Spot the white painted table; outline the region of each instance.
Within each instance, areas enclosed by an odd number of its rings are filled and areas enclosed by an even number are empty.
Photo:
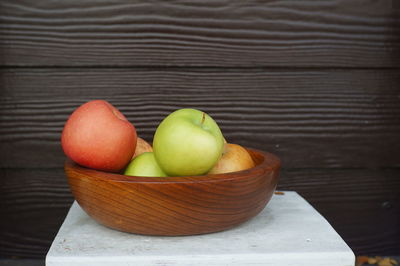
[[[324,218],[317,211],[295,192],[285,192],[285,195],[275,195],[267,206],[259,215],[247,222],[233,229],[221,232],[203,235],[179,237],[159,237],[138,235],[120,232],[102,226],[86,215],[76,202],[72,206],[51,247],[46,257],[46,265],[50,266],[135,265],[145,266],[150,265],[180,265],[184,266],[199,265],[213,266],[226,265],[283,265],[354,266],[355,259],[352,251]]]

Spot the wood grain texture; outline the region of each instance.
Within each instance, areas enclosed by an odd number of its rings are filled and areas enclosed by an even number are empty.
[[[400,169],[383,169],[379,170],[367,169],[293,169],[283,171],[278,188],[297,191],[311,203],[331,224],[357,255],[367,254],[382,255],[398,254],[400,247]]]
[[[282,171],[278,186],[279,190],[295,190],[312,203],[314,207],[324,215],[357,255],[366,254],[393,255],[397,253],[400,247],[400,201],[399,194],[400,188],[399,169],[293,169]],[[40,258],[44,257],[61,223],[65,216],[72,201],[64,171],[59,167],[54,169],[0,169],[0,216],[0,256],[5,257],[18,256],[16,257]]]
[[[53,1],[5,0],[0,3],[0,76],[0,257],[44,258],[49,247],[73,199],[68,187],[62,166],[65,159],[59,143],[60,134],[65,121],[74,108],[90,99],[99,98],[108,100],[119,108],[137,128],[142,137],[150,141],[157,125],[165,115],[178,108],[191,107],[204,110],[218,121],[228,141],[275,153],[283,159],[284,170],[278,188],[296,190],[308,200],[322,213],[357,254],[394,255],[400,251],[400,145],[398,139],[400,132],[400,100],[398,87],[400,83],[400,6],[392,0],[272,1],[131,1]],[[53,70],[42,66],[58,66]],[[40,68],[25,69],[20,66]]]
[[[128,3],[122,0],[112,1],[53,1],[5,0],[0,2],[0,39],[1,65],[38,66],[100,66],[172,66],[297,66],[382,67],[397,67],[400,61],[399,44],[400,10],[392,0],[276,1],[203,1],[199,2],[181,1],[132,1]]]
[[[44,258],[58,230],[62,223],[69,208],[72,203],[73,199],[68,186],[63,169],[0,169],[0,257],[35,258]]]
[[[34,266],[45,266],[45,259],[21,259],[13,258],[11,259],[0,259],[0,266],[27,266],[25,265]]]
[[[247,170],[236,172],[214,175],[174,177],[133,177],[94,170],[82,167],[67,159],[65,165],[65,170],[72,193],[79,204],[93,219],[111,228],[126,232],[148,235],[171,236],[194,235],[216,232],[228,229],[247,221],[262,211],[271,198],[278,182],[280,167],[280,160],[274,155],[255,150],[248,150],[256,165],[256,166]]]
[[[228,141],[275,153],[283,160],[284,167],[352,167],[395,167],[400,165],[400,148],[398,138],[400,131],[400,101],[398,87],[400,80],[400,70],[326,70],[300,71],[268,70],[160,70],[118,69],[12,69],[1,71],[0,124],[0,167],[61,167],[65,158],[60,146],[60,134],[69,114],[78,106],[89,99],[107,99],[121,110],[136,127],[140,136],[151,142],[156,126],[169,113],[178,108],[189,107],[204,110],[216,119]]]

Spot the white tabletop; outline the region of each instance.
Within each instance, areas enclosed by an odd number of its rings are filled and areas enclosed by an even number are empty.
[[[51,247],[46,257],[46,265],[53,266],[132,265],[146,266],[151,265],[204,265],[208,266],[233,265],[283,265],[354,266],[355,259],[352,251],[324,218],[309,204],[295,192],[285,192],[284,195],[274,195],[270,202],[261,213],[249,221],[235,228],[221,232],[194,236],[172,237],[163,237],[147,236],[125,233],[110,229],[98,224],[85,213],[75,201],[72,206]]]

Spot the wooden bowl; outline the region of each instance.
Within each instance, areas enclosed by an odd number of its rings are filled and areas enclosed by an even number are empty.
[[[98,222],[111,228],[126,232],[149,235],[173,236],[202,234],[219,231],[231,228],[250,219],[262,211],[274,193],[278,181],[280,166],[280,160],[272,154],[251,149],[248,150],[257,166],[247,170],[225,174],[181,177],[133,177],[94,170],[82,167],[67,159],[65,165],[65,170],[72,193],[79,204],[90,216]]]

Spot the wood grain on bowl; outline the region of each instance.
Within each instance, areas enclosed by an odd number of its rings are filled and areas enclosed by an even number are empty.
[[[202,234],[224,230],[235,226],[253,217],[263,209],[272,196],[277,185],[280,168],[280,160],[272,154],[249,149],[256,166],[245,171],[216,175],[177,177],[132,177],[93,170],[78,165],[67,159],[65,165],[65,170],[71,190],[79,204],[90,216],[103,225],[122,231],[141,234],[170,236]]]

